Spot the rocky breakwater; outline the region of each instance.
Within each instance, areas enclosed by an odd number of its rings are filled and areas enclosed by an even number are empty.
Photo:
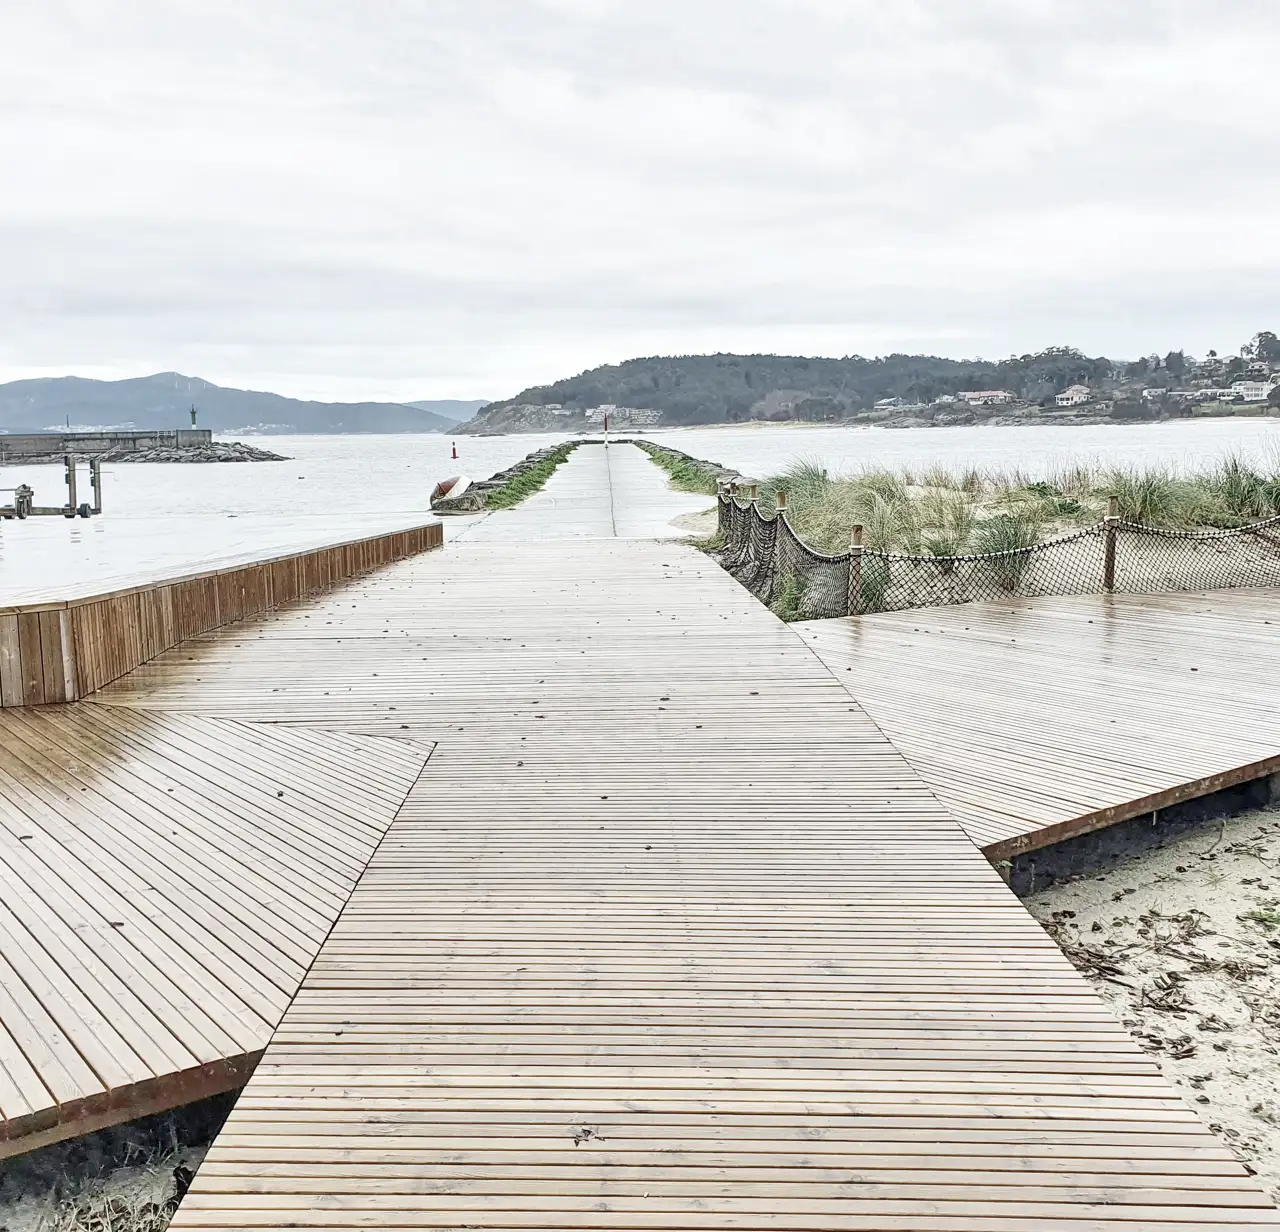
[[[103,461],[138,463],[209,463],[232,462],[270,462],[291,460],[286,456],[238,442],[214,441],[207,445],[192,447],[159,447],[135,451],[113,451],[100,455]]]
[[[438,514],[464,514],[511,507],[538,490],[579,445],[601,443],[600,439],[586,438],[534,451],[512,466],[481,481],[470,483],[458,493],[459,481],[442,480],[431,499],[431,510]],[[614,444],[636,446],[646,452],[659,467],[667,472],[673,486],[681,490],[715,494],[720,484],[743,479],[736,470],[642,439],[619,437]]]
[[[431,498],[431,511],[440,514],[475,513],[511,505],[539,488],[580,442],[570,442],[535,451],[508,468],[480,481],[472,482],[458,497],[447,493]]]
[[[56,450],[29,452],[6,458],[0,456],[0,464],[46,465],[62,463],[68,452],[79,459],[115,463],[195,463],[288,461],[288,457],[238,442],[214,442],[196,445],[158,445],[137,449],[126,446],[103,448],[68,446]]]
[[[668,474],[672,486],[679,490],[716,495],[721,487],[735,483],[748,484],[752,482],[735,468],[711,461],[695,457],[677,449],[639,438],[619,438],[619,443],[633,444],[648,454],[655,463]]]

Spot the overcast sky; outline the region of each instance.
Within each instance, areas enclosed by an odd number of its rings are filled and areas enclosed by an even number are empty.
[[[0,21],[0,379],[68,373],[117,378],[170,368],[224,383],[321,398],[491,397],[634,355],[725,350],[837,355],[902,350],[997,357],[1061,342],[1120,357],[1173,348],[1233,350],[1260,328],[1280,329],[1280,2],[1267,0],[2,0]]]

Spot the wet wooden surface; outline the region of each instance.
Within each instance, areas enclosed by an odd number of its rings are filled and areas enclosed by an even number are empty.
[[[432,523],[409,529],[287,555],[256,558],[233,566],[190,570],[181,576],[134,583],[110,592],[83,593],[71,599],[54,600],[48,592],[42,600],[0,608],[0,707],[41,705],[80,699],[163,651],[195,635],[260,614],[307,595],[323,591],[388,562],[442,546],[442,526]]]
[[[409,742],[255,727],[228,720],[112,710],[83,704],[8,711],[0,716],[0,1156],[242,1084],[431,748]]]
[[[91,706],[109,726],[157,708],[156,722],[221,722],[298,739],[440,739],[355,888],[177,1216],[174,1228],[834,1229],[1011,1232],[1276,1226],[1274,1209],[1104,1008],[930,790],[813,652],[706,557],[683,544],[571,538],[464,546],[402,562],[306,606],[191,641],[104,690]]]
[[[1280,770],[1280,595],[1274,590],[1227,590],[1203,594],[1046,598],[800,623],[793,626],[927,781],[978,844],[1000,859]]]
[[[395,567],[354,600],[274,623],[256,641],[210,645],[199,669],[215,696],[188,687],[180,668],[163,662],[107,695],[112,703],[246,707],[253,717],[371,732],[398,729],[442,740],[335,928],[180,1212],[175,1227],[834,1228],[970,1229],[1234,1226],[1273,1222],[1271,1207],[1115,1023],[922,782],[803,643],[706,558],[678,544],[599,543],[471,547]],[[292,692],[269,667],[286,645],[307,664]]]

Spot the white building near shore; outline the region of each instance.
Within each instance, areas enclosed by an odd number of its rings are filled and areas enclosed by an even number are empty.
[[[658,409],[621,407],[614,404],[603,404],[585,411],[587,423],[602,425],[607,415],[611,426],[654,426],[661,422],[662,412]]]
[[[1228,394],[1245,403],[1253,403],[1266,402],[1269,398],[1272,391],[1276,387],[1277,381],[1239,381],[1233,382]]]
[[[1077,384],[1070,387],[1055,397],[1055,404],[1059,407],[1070,407],[1084,405],[1093,400],[1093,393],[1088,386]]]

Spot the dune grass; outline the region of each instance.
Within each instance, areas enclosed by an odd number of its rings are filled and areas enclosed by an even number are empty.
[[[631,442],[649,454],[652,461],[667,473],[670,486],[681,491],[715,496],[720,478],[733,475],[733,470],[711,462],[695,458],[683,452],[642,440],[635,440]]]
[[[487,493],[484,499],[488,509],[506,509],[514,506],[542,488],[558,467],[564,463],[577,446],[578,442],[570,442],[556,448],[502,486]]]
[[[780,491],[786,491],[789,520],[805,542],[821,553],[846,551],[854,524],[863,526],[863,545],[874,550],[938,556],[1005,551],[1034,544],[1104,518],[1110,497],[1116,497],[1122,519],[1168,529],[1229,529],[1280,514],[1280,455],[1253,464],[1237,455],[1185,474],[1170,467],[1127,468],[1073,464],[1038,479],[1017,471],[979,471],[974,468],[954,469],[933,465],[923,471],[874,469],[850,476],[834,476],[818,461],[805,458],[761,485],[761,507],[772,513]]]

